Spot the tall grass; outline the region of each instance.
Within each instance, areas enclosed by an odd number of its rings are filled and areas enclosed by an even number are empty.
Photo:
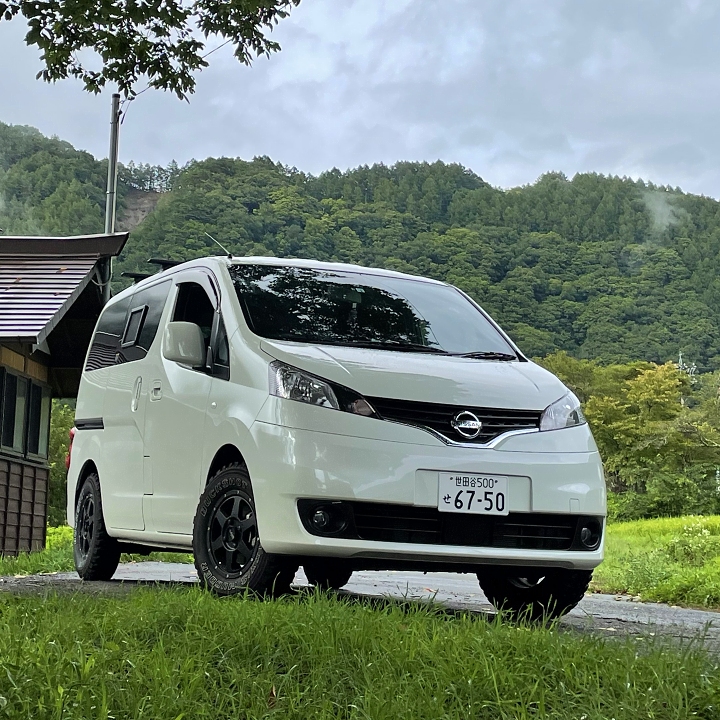
[[[216,718],[343,718],[359,720],[553,718],[559,720],[716,719],[720,705],[720,670],[701,651],[672,649],[648,640],[609,641],[546,629],[506,625],[471,616],[450,616],[418,606],[406,610],[395,603],[376,607],[319,595],[269,602],[240,597],[222,600],[194,588],[165,590],[141,589],[124,598],[52,596],[45,599],[0,595],[0,717],[44,719],[115,718],[191,719]]]
[[[592,589],[605,592],[627,592],[644,599],[680,605],[720,608],[720,516],[689,516],[678,518],[664,518],[620,523],[609,525],[606,541],[606,561],[595,570]]]

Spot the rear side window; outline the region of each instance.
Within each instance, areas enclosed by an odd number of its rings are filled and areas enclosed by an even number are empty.
[[[85,371],[91,371],[114,365],[126,324],[126,319],[132,296],[128,296],[106,307],[100,316],[86,362]]]
[[[137,291],[131,300],[130,311],[123,332],[119,362],[127,362],[141,359],[146,356],[157,334],[160,321],[171,286],[171,280]]]
[[[141,359],[145,357],[157,333],[159,324],[172,282],[168,280],[140,291],[108,306],[100,317],[87,359],[85,371],[91,371],[117,364]]]

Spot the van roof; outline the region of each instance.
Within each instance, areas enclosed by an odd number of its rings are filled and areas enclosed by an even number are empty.
[[[232,264],[257,264],[290,267],[296,267],[351,272],[382,276],[402,278],[439,284],[446,284],[439,281],[420,276],[403,273],[398,271],[367,267],[355,264],[328,262],[309,259],[266,257],[250,257],[226,259]]]
[[[181,269],[192,267],[214,265],[224,267],[228,264],[254,264],[342,271],[389,277],[394,277],[442,285],[447,284],[440,281],[425,277],[408,274],[396,271],[362,266],[354,264],[329,262],[305,259],[251,256],[243,257],[208,256],[190,260],[157,273],[125,289],[113,297],[110,302],[120,299],[136,290],[151,284],[162,277],[166,277]]]

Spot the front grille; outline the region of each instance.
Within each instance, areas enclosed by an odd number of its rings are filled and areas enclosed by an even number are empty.
[[[383,419],[430,429],[455,442],[485,444],[502,434],[511,430],[528,429],[539,429],[541,412],[529,410],[478,408],[382,398],[368,397],[367,399]],[[472,440],[467,439],[452,427],[451,422],[462,411],[471,411],[482,423],[481,433]]]
[[[588,550],[580,542],[580,529],[589,524],[602,529],[602,517],[556,514],[524,513],[511,513],[506,516],[487,516],[438,512],[436,508],[354,501],[329,501],[303,499],[298,501],[298,507],[303,524],[310,533],[322,536],[331,534],[314,529],[310,519],[317,508],[322,508],[343,518],[342,529],[331,536],[379,542],[405,543],[538,550]]]
[[[465,514],[441,513],[435,508],[369,503],[351,502],[358,537],[363,540],[393,542],[438,544],[519,549],[569,550],[572,546],[578,525],[578,516],[526,513],[514,513],[507,516],[484,516]]]

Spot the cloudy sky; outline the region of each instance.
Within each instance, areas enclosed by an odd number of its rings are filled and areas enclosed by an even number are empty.
[[[248,158],[260,154],[316,174],[334,166],[344,169],[366,163],[440,159],[465,164],[494,185],[506,187],[531,182],[547,170],[590,171],[639,177],[720,198],[720,2],[707,0],[304,0],[274,33],[283,51],[248,68],[239,65],[225,49],[214,54],[189,104],[155,91],[146,93],[132,104],[121,132],[121,159],[163,164],[220,155]],[[100,156],[107,155],[109,96],[87,96],[75,80],[47,86],[34,78],[40,66],[37,51],[24,46],[21,19],[0,23],[0,121],[32,125]]]

